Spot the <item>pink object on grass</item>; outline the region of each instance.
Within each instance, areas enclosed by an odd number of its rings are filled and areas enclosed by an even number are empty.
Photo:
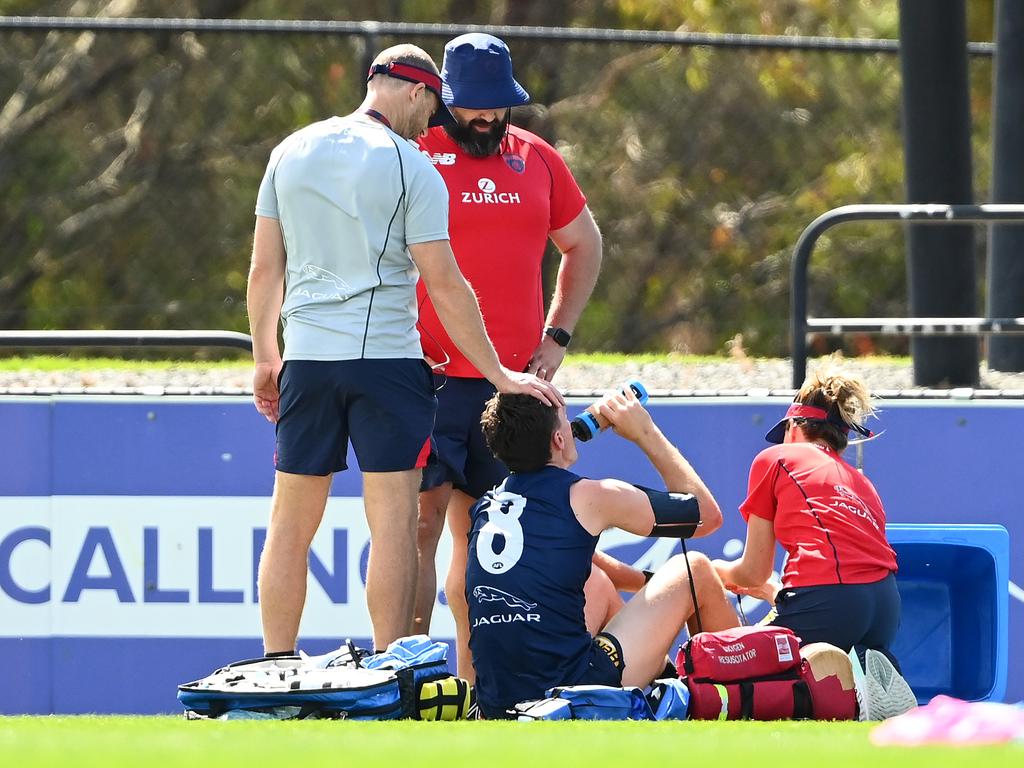
[[[884,721],[870,732],[870,742],[878,746],[913,746],[931,744],[973,745],[1003,743],[1016,739],[1024,741],[1024,707],[991,702],[968,702],[943,695],[935,696],[926,706],[917,707],[897,717]]]

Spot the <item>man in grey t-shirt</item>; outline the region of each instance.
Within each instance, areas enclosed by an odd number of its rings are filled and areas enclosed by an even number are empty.
[[[372,542],[366,590],[376,649],[411,632],[416,575],[416,499],[436,406],[429,370],[421,358],[414,287],[420,275],[451,338],[499,391],[532,394],[548,404],[562,403],[561,394],[547,381],[502,367],[485,333],[475,295],[457,267],[447,239],[447,191],[441,177],[408,140],[423,134],[430,123],[450,117],[440,101],[440,80],[432,58],[416,46],[399,45],[379,53],[370,70],[367,97],[355,113],[318,122],[294,133],[273,150],[260,190],[247,297],[254,356],[254,400],[257,410],[277,425],[276,476],[270,523],[258,575],[265,653],[293,653],[304,603],[309,545],[323,515],[333,472],[344,470],[350,439],[363,475],[365,509]],[[278,321],[284,325],[284,356],[277,340]]]

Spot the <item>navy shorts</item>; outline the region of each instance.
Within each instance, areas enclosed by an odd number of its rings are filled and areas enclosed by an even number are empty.
[[[606,632],[600,632],[594,637],[587,669],[584,673],[583,678],[576,684],[585,685],[602,685],[616,687],[620,687],[625,662],[621,644],[616,637]]]
[[[486,403],[497,391],[487,379],[450,377],[437,392],[438,407],[431,449],[431,454],[423,474],[421,490],[428,490],[449,482],[457,489],[476,499],[505,479],[509,473],[507,467],[492,454],[485,441],[479,422]],[[437,376],[439,387],[445,377]]]
[[[422,359],[356,359],[337,361],[290,360],[285,363],[279,381],[280,394],[279,415],[276,431],[276,468],[283,472],[306,475],[325,475],[346,469],[348,445],[350,439],[360,468],[363,472],[390,472],[421,468],[425,465],[436,406],[432,377],[428,366]]]
[[[621,687],[622,673],[624,666],[624,658],[619,640],[607,632],[599,632],[593,639],[587,659],[587,665],[577,679],[560,683],[557,685],[599,685],[613,687]],[[485,719],[514,719],[509,713],[515,702],[505,707],[489,707],[481,702],[480,709]],[[544,694],[538,693],[537,698]]]
[[[862,584],[841,584],[788,588],[781,589],[776,600],[777,614],[770,624],[791,628],[800,638],[802,644],[821,642],[829,643],[847,651],[855,647],[860,651],[869,648],[883,652],[899,668],[890,648],[900,624],[901,602],[894,573],[879,581]]]

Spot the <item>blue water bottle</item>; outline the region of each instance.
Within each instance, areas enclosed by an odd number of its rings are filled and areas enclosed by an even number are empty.
[[[597,413],[596,403],[589,407],[571,421],[571,428],[573,436],[581,442],[589,441],[601,431],[609,426],[608,422]],[[635,379],[627,382],[622,391],[627,387],[632,391],[641,404],[646,404],[649,396],[647,390],[640,381]]]

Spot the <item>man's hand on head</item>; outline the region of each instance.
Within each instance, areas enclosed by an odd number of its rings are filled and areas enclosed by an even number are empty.
[[[506,394],[527,394],[537,398],[547,405],[555,407],[565,406],[564,398],[558,389],[552,383],[533,374],[514,372],[503,367],[504,380],[495,383],[497,391]]]

